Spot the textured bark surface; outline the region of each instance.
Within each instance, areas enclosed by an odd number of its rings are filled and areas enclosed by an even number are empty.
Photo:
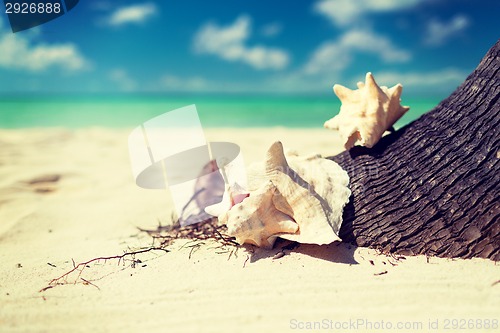
[[[352,197],[344,212],[344,221],[340,231],[341,238],[356,245],[377,248],[387,253],[416,254],[466,258],[479,257],[500,260],[500,152],[499,144],[500,114],[500,40],[489,51],[476,69],[457,90],[434,109],[408,125],[385,137],[373,148],[356,147],[331,158],[342,166],[351,178]]]

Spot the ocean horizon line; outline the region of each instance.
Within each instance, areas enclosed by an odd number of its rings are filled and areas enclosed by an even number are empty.
[[[72,98],[67,96],[63,98],[22,98],[0,99],[0,128],[51,127],[65,127],[74,128],[100,126],[104,127],[121,128],[134,127],[154,117],[187,105],[195,104],[202,124],[207,127],[233,127],[237,128],[252,127],[272,127],[279,126],[295,128],[314,128],[339,113],[341,103],[333,93],[331,97],[303,97],[299,96],[287,97],[258,97],[232,98],[215,96],[191,98],[177,96],[173,98],[166,97],[152,98],[145,96],[130,96],[126,98]],[[402,100],[402,105],[409,105],[410,109],[396,125],[401,126],[417,118],[424,113],[434,108],[441,100],[435,99],[406,98]]]
[[[4,92],[0,92],[0,102],[11,99],[21,99],[25,100],[42,99],[50,99],[61,100],[78,98],[82,100],[103,99],[124,99],[147,98],[159,99],[194,98],[208,98],[206,99],[219,98],[231,99],[236,98],[262,98],[279,99],[284,98],[288,99],[329,98],[338,99],[334,93],[332,88],[321,92],[271,92],[267,93],[261,92],[189,92],[185,91],[181,92],[84,92],[70,92],[66,93],[58,92],[14,92],[8,93]],[[439,92],[430,93],[417,91],[411,93],[403,92],[402,100],[411,99],[442,100],[449,95]]]

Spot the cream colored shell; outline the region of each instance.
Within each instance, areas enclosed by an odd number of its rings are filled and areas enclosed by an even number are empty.
[[[268,151],[266,161],[259,164],[255,164],[247,169],[249,197],[235,205],[219,217],[220,222],[227,224],[229,235],[236,237],[238,243],[248,243],[268,248],[272,247],[276,237],[297,241],[302,243],[327,244],[340,239],[338,235],[342,220],[343,208],[348,201],[351,192],[348,187],[349,178],[346,172],[334,162],[324,159],[317,155],[307,157],[289,156],[289,162],[284,154],[281,142],[275,142]]]
[[[365,83],[357,82],[358,89],[352,90],[338,84],[334,85],[333,90],[342,103],[339,114],[324,123],[324,127],[331,129],[338,130],[341,137],[344,142],[344,147],[348,150],[358,143],[369,148],[373,147],[380,139],[386,130],[393,126],[396,121],[406,112],[409,110],[409,107],[400,105],[400,98],[403,86],[398,84],[390,88],[385,86],[379,87],[375,81],[372,74],[370,72],[366,74]]]

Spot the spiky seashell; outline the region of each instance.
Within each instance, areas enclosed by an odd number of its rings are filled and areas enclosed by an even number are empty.
[[[333,90],[342,103],[339,114],[324,123],[324,127],[336,130],[338,130],[341,137],[344,142],[344,146],[347,150],[351,148],[358,142],[363,146],[370,148],[374,146],[380,139],[386,130],[392,127],[394,124],[410,107],[400,105],[400,98],[403,86],[398,84],[390,88],[385,86],[379,87],[375,81],[372,74],[369,71],[366,75],[365,82],[357,82],[358,89],[352,90],[338,84],[334,85]]]
[[[251,166],[247,170],[250,195],[239,204],[234,206],[225,214],[220,217],[221,222],[227,224],[229,235],[235,236],[239,242],[249,242],[256,245],[255,239],[260,239],[263,245],[262,238],[267,237],[266,247],[272,246],[276,236],[303,243],[320,244],[327,244],[340,239],[338,234],[342,220],[343,208],[349,199],[350,193],[348,186],[349,178],[346,172],[334,162],[324,159],[317,155],[307,157],[291,156],[287,162],[281,142],[276,142],[268,149],[266,162]],[[298,229],[293,232],[287,232],[280,228],[276,228],[274,220],[282,221],[287,218],[298,225]],[[260,211],[263,206],[270,212],[265,215],[259,212],[260,219],[250,218],[256,216],[249,213]],[[291,230],[291,225],[287,224],[287,230]],[[262,191],[268,191],[265,196]],[[253,241],[244,241],[249,238]]]

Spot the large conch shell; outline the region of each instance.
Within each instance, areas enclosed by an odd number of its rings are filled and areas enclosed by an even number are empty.
[[[372,74],[369,71],[366,75],[365,83],[357,82],[358,90],[351,90],[341,85],[334,85],[333,90],[342,103],[339,114],[324,123],[324,127],[336,130],[338,129],[341,137],[344,142],[344,147],[348,150],[358,142],[363,146],[370,148],[374,146],[380,139],[386,130],[392,127],[397,120],[406,112],[409,110],[409,107],[400,105],[400,98],[403,86],[400,83],[388,89],[386,86],[379,87],[375,81]]]
[[[227,225],[228,229],[228,234],[235,237],[239,244],[248,243],[267,248],[272,248],[275,239],[279,237],[303,243],[318,244],[326,244],[340,240],[338,235],[342,220],[343,208],[348,201],[351,193],[348,187],[349,178],[346,172],[335,162],[322,158],[318,155],[308,157],[290,156],[287,162],[281,142],[276,142],[268,149],[266,162],[251,166],[247,169],[249,196],[219,215],[219,221]]]

